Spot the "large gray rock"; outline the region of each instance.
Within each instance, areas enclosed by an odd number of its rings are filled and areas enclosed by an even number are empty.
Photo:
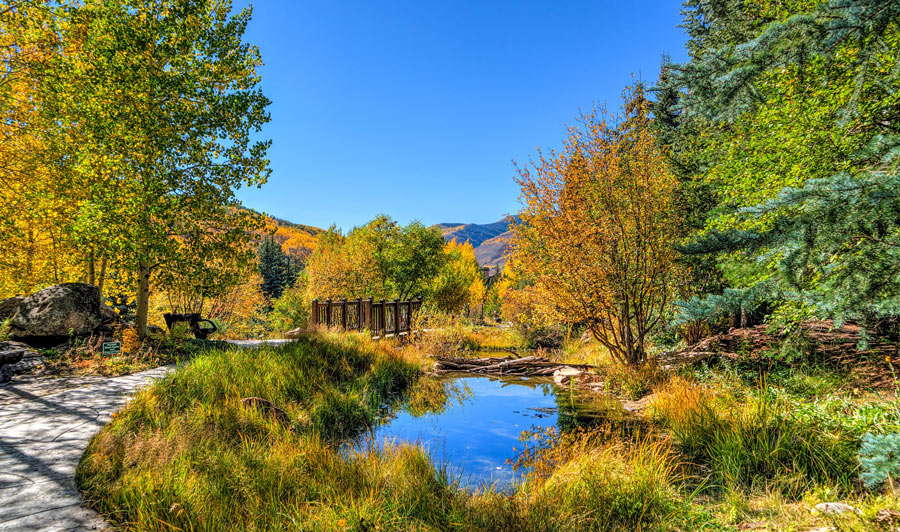
[[[104,320],[101,310],[100,292],[97,286],[81,283],[65,283],[52,286],[26,297],[19,306],[10,323],[10,337],[28,342],[62,339],[69,336],[83,336],[91,334]]]
[[[16,296],[0,300],[0,321],[10,318],[15,314],[20,304],[25,298],[20,296]]]

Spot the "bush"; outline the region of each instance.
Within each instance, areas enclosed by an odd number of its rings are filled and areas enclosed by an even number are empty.
[[[271,311],[268,316],[269,321],[274,331],[285,332],[297,328],[307,327],[310,319],[311,307],[305,296],[306,286],[302,277],[291,287],[286,289],[279,298],[273,301]]]
[[[565,337],[565,327],[560,325],[527,325],[519,323],[517,329],[520,335],[524,340],[526,347],[534,349],[540,348],[547,349],[554,349],[562,347]]]
[[[413,327],[417,332],[413,340],[417,348],[426,354],[440,356],[451,356],[463,351],[473,351],[479,349],[479,343],[473,336],[473,326],[457,316],[439,313],[428,313],[420,312],[415,316]]]
[[[773,486],[783,493],[795,496],[819,483],[832,484],[845,491],[852,489],[855,476],[857,439],[851,429],[843,424],[827,426],[817,416],[794,415],[788,402],[765,390],[754,396],[738,397],[700,385],[683,378],[675,378],[658,391],[650,410],[654,418],[670,430],[675,440],[686,454],[712,467],[714,484],[725,487],[766,485]]]

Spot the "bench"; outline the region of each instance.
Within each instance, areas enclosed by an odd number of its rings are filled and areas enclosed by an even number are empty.
[[[163,315],[167,328],[171,332],[174,325],[178,323],[187,323],[194,336],[199,339],[206,339],[218,330],[216,325],[211,321],[207,319],[202,319],[199,313],[166,313]],[[200,323],[207,323],[212,327],[201,327]]]

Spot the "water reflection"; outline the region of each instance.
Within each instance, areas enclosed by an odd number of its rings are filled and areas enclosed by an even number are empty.
[[[393,410],[366,436],[356,443],[362,448],[387,441],[419,443],[429,452],[435,462],[446,466],[451,478],[458,478],[462,487],[477,488],[490,484],[502,489],[523,476],[527,471],[513,469],[508,461],[516,459],[516,449],[523,431],[543,430],[554,427],[564,430],[593,423],[600,419],[609,420],[624,414],[618,402],[608,403],[586,398],[576,391],[557,387],[548,379],[506,379],[466,375],[454,377],[421,379],[406,396],[402,408]]]

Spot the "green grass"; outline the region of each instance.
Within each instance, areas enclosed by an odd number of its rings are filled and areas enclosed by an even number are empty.
[[[633,445],[620,442],[583,450],[551,475],[531,478],[511,494],[488,491],[472,493],[459,489],[445,471],[433,465],[422,448],[403,445],[362,452],[343,450],[340,444],[374,422],[384,407],[401,397],[429,410],[428,387],[417,386],[421,361],[407,349],[397,351],[359,336],[322,333],[276,349],[209,351],[140,393],[93,439],[77,470],[77,480],[87,502],[123,530],[521,530],[526,531],[663,530],[693,529],[684,524],[702,520],[682,493],[673,454],[655,442]],[[286,423],[241,403],[242,397],[265,398],[288,414]]]

